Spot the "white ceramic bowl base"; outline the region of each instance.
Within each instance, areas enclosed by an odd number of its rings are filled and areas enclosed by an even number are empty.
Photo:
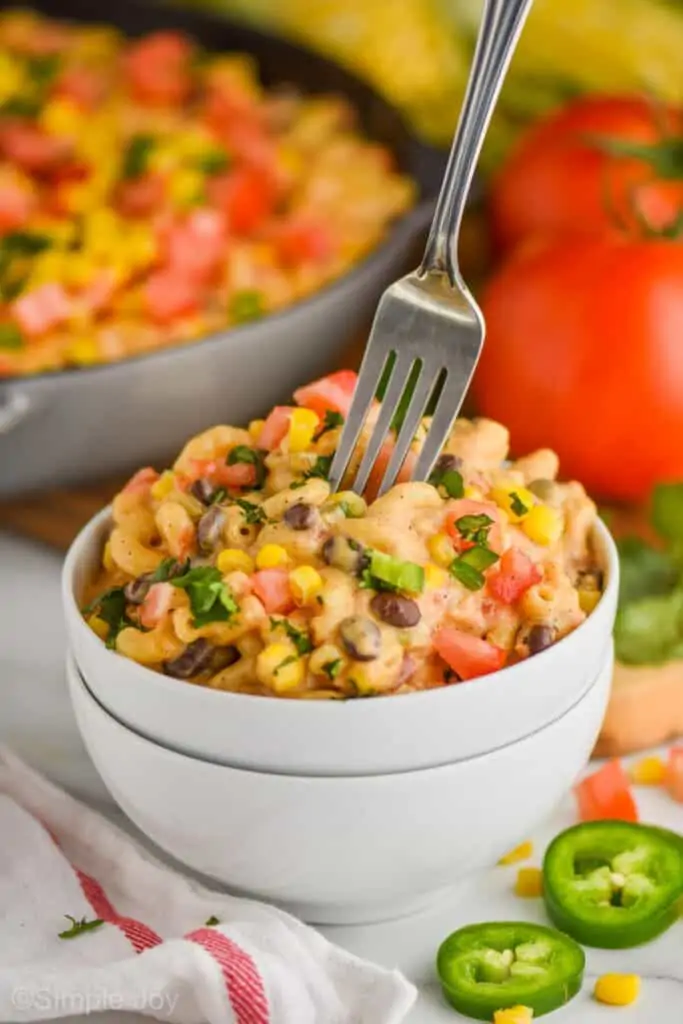
[[[96,699],[122,723],[154,741],[182,753],[235,767],[280,774],[337,776],[382,774],[428,768],[476,756],[520,739],[558,718],[583,696],[597,676],[610,648],[618,588],[618,561],[614,544],[604,525],[596,524],[595,547],[606,570],[607,587],[597,608],[578,629],[542,653],[503,670],[468,683],[413,694],[363,701],[298,701],[223,692],[170,678],[111,652],[84,622],[73,594],[80,595],[99,560],[111,519],[106,509],[89,523],[72,545],[64,565],[62,593],[70,644],[78,665]]]
[[[434,901],[442,891],[458,884],[467,873],[490,864],[526,837],[558,804],[587,762],[599,730],[609,694],[614,655],[610,653],[590,690],[559,719],[521,740],[484,755],[437,768],[368,777],[301,777],[247,771],[184,756],[141,737],[108,714],[85,686],[71,658],[68,667],[69,685],[77,721],[90,755],[117,804],[147,837],[188,867],[224,883],[230,890],[277,904],[314,924],[366,923],[401,916]]]

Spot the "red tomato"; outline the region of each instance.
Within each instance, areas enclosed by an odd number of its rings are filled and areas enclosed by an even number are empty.
[[[575,788],[580,821],[607,820],[617,820],[634,822],[638,821],[638,814],[631,790],[630,781],[619,760],[612,760],[583,780]]]
[[[536,564],[522,551],[516,548],[510,548],[503,553],[498,565],[488,575],[488,588],[492,595],[500,601],[506,604],[512,604],[519,600],[530,587],[540,582],[544,576]]]
[[[26,224],[33,210],[35,203],[34,197],[29,191],[10,179],[0,180],[0,233],[13,231]]]
[[[151,467],[145,467],[136,472],[122,489],[122,493],[141,494],[148,492],[152,484],[156,482],[159,478],[158,472]]]
[[[89,312],[99,312],[110,304],[116,292],[116,280],[113,273],[105,270],[97,274],[90,284],[79,293],[78,299],[81,306]]]
[[[665,786],[668,792],[674,800],[683,803],[683,745],[670,748],[666,767]]]
[[[182,103],[187,97],[191,87],[190,60],[192,49],[190,44],[181,34],[169,31],[154,33],[131,45],[125,59],[127,76],[131,91],[138,101],[151,105],[174,105]]]
[[[88,111],[94,109],[103,97],[107,87],[107,82],[96,70],[85,67],[73,66],[65,69],[61,75],[55,89],[56,93],[71,100],[84,110]]]
[[[116,204],[119,210],[124,216],[135,217],[145,217],[156,211],[163,202],[165,197],[165,185],[163,179],[159,174],[148,173],[119,184],[116,195]]]
[[[358,377],[357,372],[350,370],[341,370],[301,387],[294,392],[294,398],[297,404],[313,410],[322,420],[328,411],[339,413],[346,418],[350,408]]]
[[[464,539],[455,523],[464,516],[472,516],[485,515],[494,522],[489,528],[487,536],[488,546],[495,552],[499,553],[502,549],[502,534],[500,522],[500,513],[497,507],[491,503],[477,501],[470,499],[457,499],[446,516],[445,529],[453,539],[458,550],[463,551],[473,546],[473,542]]]
[[[154,629],[168,613],[174,596],[175,588],[169,582],[159,582],[151,586],[140,607],[140,624],[147,629]]]
[[[237,463],[222,467],[220,475],[220,482],[229,488],[234,489],[248,488],[253,486],[256,482],[256,470],[253,464],[247,463]]]
[[[670,137],[672,151],[683,130],[683,117],[679,111],[669,110],[641,98],[589,96],[578,100],[531,127],[494,181],[491,194],[491,208],[494,233],[503,245],[510,246],[533,234],[603,233],[615,229],[615,217],[631,229],[638,226],[637,213],[658,229],[673,223],[683,206],[683,184],[680,177],[665,179],[651,160],[611,155],[599,147],[610,143],[640,146],[661,143],[666,132]]]
[[[0,131],[0,150],[5,157],[27,171],[36,173],[51,170],[68,156],[70,145],[68,140],[46,134],[35,125],[18,121],[4,125]]]
[[[295,266],[306,263],[322,263],[328,261],[334,253],[334,245],[330,229],[326,224],[303,220],[298,222],[294,221],[281,227],[275,234],[273,239],[277,254],[281,262],[287,266]]]
[[[12,309],[13,315],[23,332],[29,336],[38,336],[66,321],[70,315],[72,303],[61,285],[53,283],[43,285],[29,292],[24,293],[13,302]]]
[[[276,406],[270,413],[266,420],[258,440],[258,447],[270,451],[275,450],[288,432],[292,410],[291,407]]]
[[[382,445],[369,476],[364,495],[368,501],[374,501],[377,496],[386,470],[394,450],[395,444],[393,438],[389,438]],[[410,449],[397,475],[397,483],[409,482],[417,459],[416,454]]]
[[[255,573],[252,578],[253,591],[263,604],[268,614],[286,614],[292,611],[295,606],[289,583],[287,570],[275,568],[261,570]]]
[[[150,276],[144,285],[143,294],[147,310],[152,318],[160,323],[168,323],[197,311],[199,304],[200,294],[197,284],[173,269],[157,271]]]
[[[439,655],[462,680],[467,680],[485,675],[500,670],[505,665],[506,655],[504,650],[485,640],[452,627],[445,626],[438,629],[432,636],[433,645]]]
[[[210,209],[197,209],[184,222],[176,225],[168,232],[166,260],[175,271],[194,279],[205,280],[211,277],[217,269],[225,250],[226,240],[225,222],[221,212]]]
[[[683,480],[683,364],[680,341],[683,336],[683,245],[666,241],[634,241],[606,238],[589,240],[564,240],[519,250],[490,281],[481,299],[487,326],[487,340],[474,381],[474,393],[480,413],[506,424],[510,428],[512,449],[520,454],[544,446],[557,451],[565,477],[579,479],[595,496],[615,500],[638,500],[648,498],[655,482]]]
[[[247,235],[263,224],[272,212],[276,197],[274,185],[270,177],[259,170],[246,167],[241,167],[224,175],[218,175],[208,182],[207,189],[209,200],[226,214],[230,231],[238,235]]]

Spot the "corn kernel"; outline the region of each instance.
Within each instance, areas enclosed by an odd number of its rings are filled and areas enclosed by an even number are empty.
[[[64,267],[64,279],[67,284],[76,288],[85,287],[91,283],[98,269],[92,258],[85,252],[78,252],[76,253],[70,253]]]
[[[265,544],[258,552],[256,556],[256,567],[259,569],[267,569],[279,567],[286,565],[289,560],[289,556],[286,550],[281,546],[277,544]]]
[[[107,541],[104,547],[103,552],[102,563],[105,569],[109,572],[113,572],[116,568],[116,564],[113,558],[111,550],[111,545],[110,541]]]
[[[597,979],[594,989],[594,996],[597,1001],[611,1006],[624,1006],[632,1004],[638,997],[640,990],[640,976],[633,974],[606,974]]]
[[[95,614],[93,614],[87,620],[88,624],[93,631],[100,639],[105,640],[108,638],[110,628],[107,622]]]
[[[578,592],[579,604],[582,611],[586,614],[590,614],[595,608],[599,602],[602,596],[600,590],[594,589],[579,589]]]
[[[150,489],[150,495],[155,500],[160,501],[167,497],[175,489],[176,483],[176,479],[174,473],[169,470],[165,470],[158,479],[152,485]]]
[[[348,674],[348,682],[356,690],[357,694],[366,696],[375,692],[375,687],[372,679],[369,674],[367,669],[361,665],[353,663]]]
[[[12,96],[23,92],[26,86],[26,77],[20,62],[9,53],[5,51],[0,54],[0,102],[4,102]]]
[[[424,568],[425,587],[430,590],[440,589],[446,585],[449,579],[447,572],[442,568],[432,563],[428,563]]]
[[[493,1024],[532,1024],[533,1016],[533,1011],[529,1007],[523,1006],[518,1006],[494,1011]]]
[[[98,343],[94,338],[83,337],[77,339],[70,343],[66,352],[66,356],[69,361],[77,365],[82,366],[93,365],[101,361],[101,355]]]
[[[309,667],[311,672],[316,675],[324,675],[331,679],[336,677],[341,670],[344,660],[343,652],[336,645],[327,643],[322,645],[314,650],[311,655],[309,661]]]
[[[188,169],[181,169],[176,171],[171,175],[169,183],[169,195],[172,203],[180,207],[188,207],[200,201],[203,194],[205,179],[203,174],[199,171]]]
[[[235,571],[240,571],[250,575],[255,570],[255,564],[253,558],[246,552],[237,548],[226,548],[219,553],[216,564],[222,575]]]
[[[558,510],[547,505],[540,504],[533,507],[522,523],[522,528],[526,535],[535,543],[546,546],[556,543],[562,535],[563,523],[561,514]]]
[[[65,97],[56,97],[46,104],[40,116],[40,123],[44,130],[50,134],[58,136],[74,137],[81,133],[86,125],[83,113],[73,101]]]
[[[446,533],[438,533],[429,538],[427,545],[431,557],[438,567],[447,568],[451,565],[455,556],[455,551],[451,540]]]
[[[663,784],[666,774],[666,767],[664,762],[659,756],[649,756],[638,761],[630,767],[629,776],[635,785],[651,785],[655,786]]]
[[[304,662],[297,655],[293,645],[284,643],[270,643],[258,656],[256,662],[256,675],[260,682],[281,694],[297,689],[304,680]]]
[[[265,420],[261,419],[255,419],[250,422],[248,426],[248,432],[251,438],[255,441],[259,439],[265,425]]]
[[[535,504],[534,494],[524,487],[512,484],[493,487],[490,497],[499,507],[505,511],[511,522],[517,523],[523,521]]]
[[[135,269],[144,268],[156,259],[158,251],[156,239],[152,231],[144,225],[138,225],[130,229],[126,237],[124,248],[130,265]]]
[[[290,572],[289,577],[290,587],[294,598],[297,604],[302,605],[310,603],[317,595],[321,590],[323,586],[323,581],[321,576],[312,566],[300,566]]]
[[[465,485],[463,492],[464,498],[471,500],[480,501],[484,500],[484,495],[481,489],[472,485]]]
[[[288,432],[288,444],[290,452],[295,453],[306,451],[311,445],[320,421],[316,413],[308,409],[301,408],[292,410]]]
[[[534,849],[532,841],[526,841],[510,851],[499,860],[499,865],[504,866],[512,865],[528,859],[533,856]]]
[[[367,504],[364,498],[351,491],[341,491],[331,495],[326,503],[327,506],[342,506],[346,517],[355,518],[360,518],[364,517],[367,511]]]
[[[541,869],[534,867],[520,868],[518,872],[514,890],[516,895],[523,898],[533,898],[540,897],[543,892],[543,878]]]

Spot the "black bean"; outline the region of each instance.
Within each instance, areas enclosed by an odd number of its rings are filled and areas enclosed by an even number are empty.
[[[215,648],[214,653],[213,660],[211,668],[215,671],[219,671],[232,665],[238,661],[241,656],[237,647],[232,645],[228,646]]]
[[[190,493],[199,501],[205,505],[209,505],[216,493],[216,489],[210,480],[206,478],[200,478],[194,481],[190,489]]]
[[[319,518],[317,511],[314,507],[309,504],[302,502],[298,502],[287,509],[283,517],[285,524],[292,529],[296,531],[302,531],[312,527],[318,522]]]
[[[369,559],[362,545],[356,541],[339,535],[333,535],[326,540],[322,548],[322,557],[326,563],[354,575],[359,575],[369,563]]]
[[[370,619],[364,616],[349,616],[339,624],[339,631],[342,642],[346,650],[352,659],[363,662],[375,660],[379,655],[381,644],[381,633],[376,624]]]
[[[127,601],[137,605],[143,602],[152,584],[151,577],[152,574],[148,573],[140,576],[128,583],[124,588],[124,595]]]
[[[213,659],[215,650],[212,644],[204,638],[199,638],[187,646],[182,654],[164,664],[164,670],[167,675],[180,679],[188,679],[209,667]]]
[[[197,538],[199,549],[206,553],[212,552],[221,540],[224,522],[224,512],[219,506],[214,506],[205,513],[199,521],[197,528]]]
[[[372,600],[370,606],[373,613],[379,618],[388,624],[400,628],[414,627],[421,619],[421,614],[418,604],[413,600],[402,595],[386,592],[377,594]]]
[[[447,453],[443,453],[437,460],[433,471],[434,475],[440,476],[447,472],[455,470],[457,471],[461,469],[463,465],[463,461],[458,455]]]
[[[527,645],[531,656],[539,653],[549,647],[554,643],[556,633],[554,628],[548,625],[543,625],[537,624],[532,627],[527,636]]]

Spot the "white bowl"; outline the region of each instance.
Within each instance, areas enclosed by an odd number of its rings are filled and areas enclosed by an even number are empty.
[[[149,738],[177,751],[236,767],[282,774],[319,775],[381,774],[432,767],[483,753],[528,735],[564,713],[586,692],[607,656],[615,614],[618,584],[618,561],[614,543],[602,522],[595,529],[596,548],[606,573],[606,590],[597,608],[577,630],[547,650],[512,667],[468,683],[420,693],[357,701],[299,701],[222,692],[189,684],[152,671],[107,649],[81,618],[78,601],[99,560],[110,522],[109,510],[102,511],[78,535],[67,556],[62,576],[63,598],[70,644],[78,665],[99,702],[119,720]]]
[[[427,770],[362,777],[307,777],[251,772],[187,757],[145,739],[107,713],[88,690],[72,660],[68,667],[70,691],[78,724],[91,757],[117,804],[143,833],[184,865],[220,881],[234,891],[275,903],[312,922],[336,924],[375,921],[403,915],[427,905],[473,870],[494,863],[505,851],[520,842],[553,810],[585,765],[599,731],[609,692],[613,659],[610,651],[594,684],[576,704],[553,723],[519,741],[482,756]]]

